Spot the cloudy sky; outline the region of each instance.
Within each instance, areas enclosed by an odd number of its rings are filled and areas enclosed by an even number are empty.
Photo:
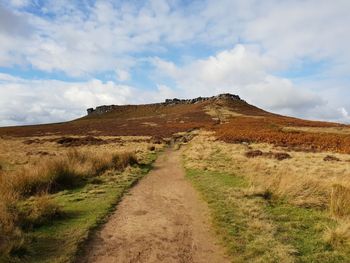
[[[350,122],[350,27],[350,0],[203,0],[199,1],[181,0],[113,0],[0,0],[0,126],[52,122],[74,119],[85,114],[86,108],[106,104],[120,104],[157,102],[171,97],[188,98],[200,96],[209,96],[227,92],[238,94],[248,102],[273,112],[311,119]]]

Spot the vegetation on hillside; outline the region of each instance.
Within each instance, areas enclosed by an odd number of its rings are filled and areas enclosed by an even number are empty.
[[[244,116],[233,117],[229,122],[213,128],[216,133],[217,138],[226,142],[236,143],[239,142],[259,143],[263,142],[297,150],[308,151],[331,151],[343,153],[350,153],[350,135],[348,134],[350,127],[338,125],[339,129],[335,129],[336,125],[328,123],[304,121],[296,119],[284,117],[266,117],[256,118]],[[317,133],[313,132],[312,127],[322,129],[322,126],[332,132],[319,132]],[[293,127],[293,129],[285,129],[289,127]],[[335,127],[331,131],[329,127]],[[307,129],[308,125],[312,128]]]
[[[333,123],[301,120],[296,118],[286,117],[264,111],[241,100],[222,99],[201,101],[194,104],[182,104],[166,105],[162,104],[132,105],[119,106],[114,110],[104,114],[87,116],[73,121],[59,124],[38,125],[22,127],[9,127],[0,129],[0,136],[44,136],[51,134],[69,135],[73,134],[77,135],[138,136],[151,136],[159,138],[171,137],[174,133],[183,132],[195,129],[203,129],[215,131],[217,138],[226,142],[263,142],[305,151],[332,151],[344,153],[350,153],[350,126]],[[323,128],[325,132],[319,131]]]

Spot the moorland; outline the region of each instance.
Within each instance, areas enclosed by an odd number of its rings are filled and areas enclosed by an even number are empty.
[[[130,245],[126,256],[139,262],[153,262],[146,255],[154,253],[162,262],[173,262],[174,254],[184,262],[208,262],[201,246],[220,252],[217,256],[233,262],[350,262],[350,125],[298,119],[268,112],[249,104],[235,95],[223,94],[214,97],[189,100],[172,99],[162,103],[138,105],[111,106],[90,110],[87,116],[64,123],[0,128],[0,262],[65,262],[84,261],[101,262],[123,241]],[[131,228],[121,237],[112,235],[120,229],[120,218],[134,218],[146,231],[138,238],[134,238],[141,229]],[[157,206],[152,206],[155,202],[144,203],[144,209],[132,210],[134,200],[145,200],[145,193],[150,192],[147,198],[157,200]],[[98,248],[96,240],[111,239],[107,243],[110,249]],[[210,240],[217,240],[217,245],[205,245],[203,236]],[[154,226],[155,215],[163,221]],[[177,178],[170,175],[177,169]],[[158,233],[157,225],[165,228]],[[156,231],[160,236],[150,238]],[[165,255],[165,250],[174,252]]]

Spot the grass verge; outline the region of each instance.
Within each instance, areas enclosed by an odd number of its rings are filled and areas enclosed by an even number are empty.
[[[226,173],[193,169],[187,169],[187,177],[207,202],[212,212],[214,225],[229,253],[236,262],[350,262],[350,255],[345,251],[333,249],[324,239],[324,233],[327,228],[332,228],[335,222],[324,212],[313,209],[297,207],[280,200],[271,199],[265,200],[271,196],[258,196],[249,194],[248,181],[242,177]]]

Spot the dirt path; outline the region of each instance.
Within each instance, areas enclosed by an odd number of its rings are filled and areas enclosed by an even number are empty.
[[[129,262],[199,262],[224,263],[229,261],[224,255],[223,249],[218,245],[210,227],[209,211],[206,205],[188,182],[184,179],[184,171],[181,164],[179,151],[168,150],[165,154],[159,157],[152,172],[139,182],[122,201],[118,206],[115,213],[88,246],[88,254],[80,262],[116,262],[120,263]]]

